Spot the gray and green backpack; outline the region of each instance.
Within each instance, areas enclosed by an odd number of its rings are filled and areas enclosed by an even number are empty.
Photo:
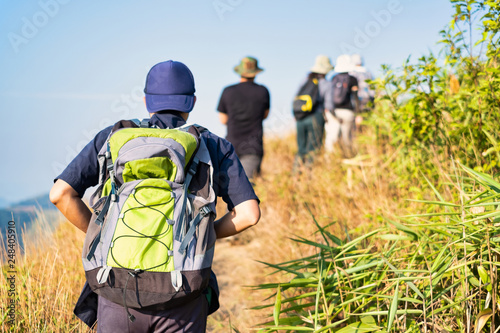
[[[98,157],[100,168],[99,185],[89,201],[94,211],[85,239],[82,259],[87,281],[94,292],[103,297],[125,307],[132,322],[135,318],[129,313],[128,308],[159,311],[171,308],[196,298],[207,288],[210,275],[216,237],[213,222],[215,218],[215,194],[212,187],[212,164],[205,142],[200,136],[200,128],[194,125],[173,129],[150,128],[148,119],[141,122],[127,120],[116,123],[105,144],[100,151]]]

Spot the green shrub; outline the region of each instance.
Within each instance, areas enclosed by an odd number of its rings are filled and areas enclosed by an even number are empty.
[[[499,61],[500,1],[451,0],[457,11],[447,28],[441,32],[443,49],[439,57],[429,53],[413,63],[409,57],[399,70],[383,65],[383,75],[371,83],[379,90],[375,108],[367,123],[372,126],[381,151],[390,153],[390,172],[397,174],[400,188],[419,188],[419,198],[435,198],[424,200],[413,200],[422,205],[423,212],[389,220],[383,218],[380,227],[365,234],[347,233],[342,237],[332,234],[330,226],[322,226],[312,217],[317,226],[317,234],[312,237],[296,237],[292,240],[301,245],[306,253],[315,254],[278,264],[265,263],[277,273],[279,282],[262,284],[256,288],[271,290],[271,301],[259,308],[269,311],[269,320],[261,325],[261,332],[285,331],[336,332],[473,332],[480,332],[484,327],[495,333],[500,326],[497,270],[500,252],[500,185],[491,176],[500,171],[500,137],[497,128],[500,118],[500,70]],[[480,30],[480,39],[474,42],[471,31],[477,26]],[[410,190],[404,190],[403,194],[409,196]]]
[[[445,163],[453,157],[462,163],[479,171],[499,172],[500,168],[500,145],[497,125],[500,119],[500,79],[499,54],[500,6],[499,1],[469,1],[451,1],[457,9],[452,21],[445,30],[441,31],[443,50],[440,58],[432,54],[420,57],[414,64],[409,57],[401,68],[394,70],[387,66],[383,66],[383,75],[373,82],[379,93],[370,123],[378,129],[377,134],[379,141],[395,147],[401,147],[398,158],[394,162],[402,178],[415,178],[421,171],[430,177],[436,176],[436,165]],[[471,31],[477,26],[480,31],[481,39],[475,42]]]

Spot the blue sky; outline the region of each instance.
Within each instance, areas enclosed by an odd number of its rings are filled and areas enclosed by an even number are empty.
[[[0,0],[0,110],[3,121],[0,137],[2,162],[0,166],[0,197],[12,202],[48,192],[55,176],[100,129],[122,118],[142,118],[148,116],[142,101],[142,91],[147,71],[156,63],[170,59],[181,61],[190,67],[195,77],[198,101],[189,121],[202,124],[221,136],[225,136],[225,128],[218,123],[216,109],[219,96],[224,86],[237,82],[238,78],[232,69],[242,57],[249,55],[256,57],[264,71],[256,81],[267,86],[271,94],[271,114],[265,124],[267,135],[295,129],[290,110],[292,97],[318,54],[326,54],[334,61],[340,53],[356,51],[363,55],[367,67],[377,75],[381,64],[400,65],[410,54],[415,58],[436,48],[440,30],[450,21],[453,8],[447,0],[374,0],[344,1],[332,0],[312,1],[216,0],[90,1],[58,0],[20,1]]]

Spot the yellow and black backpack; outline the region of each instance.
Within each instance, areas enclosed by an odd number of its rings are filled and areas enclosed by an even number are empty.
[[[318,103],[318,96],[319,90],[318,83],[318,79],[314,78],[312,79],[308,79],[300,89],[293,101],[293,113],[296,120],[301,120],[312,114],[316,107]]]

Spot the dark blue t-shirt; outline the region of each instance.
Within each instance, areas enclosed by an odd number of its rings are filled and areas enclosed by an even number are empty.
[[[224,139],[208,131],[203,131],[202,136],[205,140],[213,165],[213,179],[214,191],[217,196],[222,198],[227,205],[230,211],[238,204],[251,199],[258,199],[248,179],[231,143]],[[87,144],[83,149],[57,178],[65,181],[82,197],[87,189],[98,184],[99,176],[99,168],[97,156],[100,149],[105,144],[106,140],[110,133],[113,126],[109,126],[97,134],[94,139]],[[175,113],[159,113],[152,116],[150,120],[151,125],[155,125],[161,128],[174,128],[182,126],[186,123],[182,117]]]

